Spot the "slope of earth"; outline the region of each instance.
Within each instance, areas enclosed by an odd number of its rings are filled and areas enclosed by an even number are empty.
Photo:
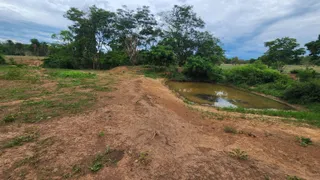
[[[122,67],[106,72],[116,80],[113,92],[97,92],[97,102],[91,108],[76,114],[66,114],[52,119],[31,124],[21,123],[0,126],[0,143],[13,138],[18,134],[36,129],[36,133],[31,134],[38,137],[33,141],[14,147],[0,149],[0,179],[109,179],[113,180],[168,179],[282,179],[295,176],[305,179],[320,179],[320,130],[312,127],[301,127],[283,123],[274,118],[263,116],[251,116],[240,114],[214,111],[210,112],[195,106],[188,106],[166,87],[161,80],[155,80],[137,75],[134,70]],[[311,137],[313,144],[306,147],[301,146],[297,140],[297,136]],[[99,76],[107,73],[100,71]],[[234,133],[228,133],[227,127]]]

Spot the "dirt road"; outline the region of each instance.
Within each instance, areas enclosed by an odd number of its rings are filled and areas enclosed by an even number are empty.
[[[98,102],[94,109],[75,115],[51,120],[35,124],[26,124],[19,127],[15,125],[7,127],[8,137],[13,130],[22,132],[29,128],[39,129],[40,139],[35,142],[4,150],[0,155],[0,168],[2,172],[0,179],[60,179],[64,178],[75,179],[138,180],[161,179],[260,179],[286,179],[288,175],[312,180],[320,179],[320,129],[304,127],[298,127],[280,122],[273,121],[268,117],[248,117],[243,115],[220,113],[213,110],[214,113],[206,113],[196,107],[189,107],[166,87],[161,81],[134,75],[125,68],[119,68],[111,71],[118,81],[115,92],[99,93]],[[103,161],[102,168],[96,172],[92,172],[92,166],[98,153],[107,155],[109,160]],[[310,146],[302,148],[296,140],[296,136],[311,137],[314,143]],[[243,160],[232,157],[229,153],[234,149],[239,149],[246,152],[248,159]],[[226,126],[233,127],[238,130],[237,134],[227,133],[223,130]],[[109,164],[110,160],[117,161]]]

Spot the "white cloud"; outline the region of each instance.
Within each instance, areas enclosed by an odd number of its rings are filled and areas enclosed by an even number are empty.
[[[66,28],[69,23],[62,15],[71,7],[76,7],[81,9],[85,9],[94,4],[100,7],[114,10],[124,5],[128,5],[131,9],[144,5],[150,6],[151,10],[155,13],[172,8],[173,4],[179,4],[186,3],[194,6],[194,10],[206,21],[208,30],[220,38],[227,47],[231,47],[230,55],[245,54],[249,56],[251,51],[264,52],[263,41],[270,40],[278,37],[289,36],[294,37],[303,43],[315,39],[320,32],[320,25],[319,21],[320,15],[320,0],[310,0],[306,1],[300,0],[287,0],[283,1],[273,0],[180,0],[111,0],[107,1],[103,0],[41,0],[2,0],[0,3],[0,20],[13,21],[26,21],[54,27],[62,29]]]

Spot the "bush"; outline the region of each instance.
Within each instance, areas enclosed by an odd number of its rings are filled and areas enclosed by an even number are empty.
[[[317,73],[316,72],[314,69],[310,68],[303,70],[298,70],[297,76],[298,76],[300,81],[303,82],[311,80],[315,78]]]
[[[289,72],[292,74],[299,74],[297,73],[301,70],[297,69],[294,69]]]
[[[251,64],[249,65],[241,66],[230,69],[225,71],[226,81],[231,83],[240,85],[241,84],[245,84],[251,86],[261,84],[270,83],[275,82],[280,79],[289,79],[289,77],[285,75],[284,75],[277,71],[272,69],[270,69],[263,65],[255,64]]]
[[[152,64],[159,66],[166,66],[168,67],[170,65],[175,64],[177,63],[177,59],[175,54],[171,48],[167,46],[158,45],[160,46],[156,46],[152,47],[150,52],[149,53],[149,58],[148,58]]]
[[[307,103],[320,102],[320,83],[319,81],[313,80],[314,81],[304,82],[298,82],[294,84],[286,90],[285,91],[283,97],[284,99],[294,103],[298,103],[303,104]]]
[[[101,57],[99,61],[101,70],[102,69],[110,69],[118,66],[129,65],[130,63],[129,59],[125,52],[121,51],[109,51],[106,55]]]
[[[72,64],[72,60],[71,58],[67,56],[52,55],[45,59],[44,60],[43,67],[48,68],[57,68],[70,69],[74,69],[74,66]]]
[[[222,80],[223,78],[222,73],[222,69],[217,66],[215,66],[211,63],[209,59],[200,57],[201,56],[192,56],[187,59],[187,62],[184,67],[183,73],[189,77],[196,80],[207,80],[217,82]]]
[[[167,67],[168,75],[167,73],[167,78],[171,79],[169,80],[180,81],[186,81],[189,79],[180,71],[178,66],[171,65],[171,67],[170,65],[168,69]]]
[[[1,53],[0,56],[0,65],[2,65],[6,64],[6,62],[4,57]]]

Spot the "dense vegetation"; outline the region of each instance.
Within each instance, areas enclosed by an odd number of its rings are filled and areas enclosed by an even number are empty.
[[[216,64],[224,59],[224,52],[220,45],[220,40],[208,32],[204,30],[205,22],[193,12],[192,6],[179,6],[175,5],[172,10],[161,13],[161,24],[157,21],[155,17],[146,6],[133,10],[129,9],[125,6],[115,12],[98,8],[94,6],[90,7],[88,13],[75,8],[72,8],[66,12],[65,17],[74,23],[68,29],[52,36],[58,42],[51,45],[51,53],[44,63],[44,67],[82,69],[106,69],[121,65],[134,65],[145,64],[161,66],[179,65],[182,66],[187,62],[188,58],[195,56],[203,58],[209,63]]]
[[[49,47],[48,43],[44,42],[39,42],[39,40],[37,39],[31,39],[30,42],[30,44],[25,44],[18,42],[13,42],[12,40],[8,40],[4,42],[0,42],[0,54],[9,55],[18,55],[23,56],[27,55],[40,56],[45,56],[49,55]]]

